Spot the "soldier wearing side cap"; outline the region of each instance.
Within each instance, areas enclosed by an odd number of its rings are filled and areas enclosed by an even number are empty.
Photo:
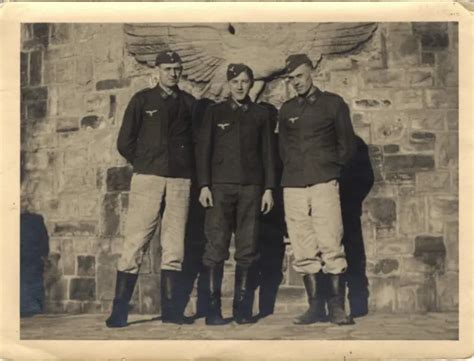
[[[297,96],[284,103],[279,112],[279,151],[284,166],[281,183],[284,190],[284,200],[285,216],[288,232],[294,255],[293,268],[302,275],[309,302],[309,308],[304,314],[294,319],[294,324],[307,324],[323,321],[321,300],[318,296],[319,291],[317,274],[321,271],[329,277],[329,297],[328,301],[329,321],[342,325],[354,323],[344,312],[344,292],[342,276],[348,266],[342,244],[343,229],[338,181],[343,167],[354,156],[356,145],[355,136],[350,118],[349,108],[340,96],[319,90],[312,82],[312,62],[304,53],[288,56],[286,62],[286,69],[289,82],[297,92]]]
[[[127,325],[128,309],[144,254],[157,228],[161,227],[160,237],[162,250],[161,261],[161,296],[162,322],[180,324],[186,321],[183,316],[184,306],[181,300],[179,287],[184,253],[185,228],[188,215],[191,178],[195,169],[193,132],[191,119],[194,99],[191,95],[179,89],[178,84],[182,72],[181,59],[177,53],[170,51],[164,51],[157,54],[156,63],[159,82],[154,88],[141,90],[132,97],[126,109],[118,137],[117,145],[119,153],[130,162],[133,166],[128,212],[124,232],[124,240],[118,265],[115,294],[112,313],[105,323],[109,327],[123,327]]]
[[[206,242],[203,260],[209,291],[209,304],[206,325],[221,325],[225,323],[221,311],[221,289],[224,263],[229,257],[229,246],[232,233],[235,234],[235,255],[236,265],[234,290],[233,313],[234,320],[239,324],[255,322],[252,311],[255,289],[257,285],[257,273],[259,222],[260,213],[268,213],[273,206],[272,190],[275,186],[275,155],[274,132],[269,111],[264,107],[252,102],[248,95],[253,83],[253,71],[245,64],[229,64],[227,71],[227,78],[231,94],[228,100],[211,106],[207,109],[199,136],[196,152],[198,182],[200,187],[200,202],[206,208],[205,223]]]

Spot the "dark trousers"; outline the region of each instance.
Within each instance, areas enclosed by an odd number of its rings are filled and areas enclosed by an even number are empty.
[[[204,266],[211,267],[220,264],[229,258],[229,247],[233,231],[235,234],[235,261],[240,267],[247,268],[251,266],[258,258],[257,244],[259,229],[259,222],[262,192],[262,186],[253,185],[219,184],[212,185],[213,207],[206,209],[205,222],[205,228],[206,244],[203,259]]]

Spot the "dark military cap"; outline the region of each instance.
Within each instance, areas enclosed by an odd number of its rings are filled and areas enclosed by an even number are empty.
[[[156,58],[155,65],[159,65],[164,63],[168,64],[177,63],[181,63],[182,61],[178,53],[169,50],[167,51],[163,51],[159,53],[158,54]]]
[[[288,57],[285,62],[285,65],[287,73],[291,73],[292,72],[301,65],[303,64],[307,64],[311,66],[312,68],[312,62],[306,54],[295,54],[288,56]]]
[[[242,63],[237,63],[239,64],[229,64],[228,68],[227,69],[227,79],[228,81],[236,77],[241,73],[245,71],[251,80],[253,81],[254,77],[253,72],[250,67]]]

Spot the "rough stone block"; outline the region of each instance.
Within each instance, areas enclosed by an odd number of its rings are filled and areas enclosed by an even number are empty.
[[[388,145],[384,145],[383,149],[384,153],[391,154],[398,153],[400,150],[400,146],[397,144],[386,144]]]
[[[95,279],[91,278],[72,278],[70,281],[70,300],[89,301],[94,301],[96,298],[96,283]]]
[[[459,268],[459,225],[458,221],[451,221],[446,223],[446,232],[445,230],[446,238],[445,242],[446,248],[446,257],[445,264],[447,270],[457,272]]]
[[[424,65],[430,66],[434,66],[435,62],[435,57],[434,53],[430,52],[422,52],[421,59],[421,64]]]
[[[49,314],[61,314],[65,312],[63,302],[59,301],[46,301],[44,304],[44,313]]]
[[[418,259],[430,266],[436,269],[441,270],[444,266],[444,261],[446,254],[446,250],[443,237],[423,235],[415,237],[415,249],[414,256]]]
[[[131,83],[130,78],[125,78],[127,79],[110,79],[98,81],[96,85],[96,90],[100,91],[101,90],[107,90],[121,88],[129,87]]]
[[[82,306],[81,308],[82,303],[81,302],[73,301],[68,301],[64,302],[64,307],[65,313],[70,314],[78,314],[82,313]]]
[[[437,311],[436,298],[437,297],[436,292],[436,285],[434,281],[433,277],[428,277],[424,284],[420,285],[417,289],[417,301],[418,309],[425,312],[432,312]]]
[[[382,175],[383,159],[383,153],[381,149],[381,147],[373,145],[369,145],[368,148],[369,157],[373,172],[374,176],[374,182],[379,182],[383,179]]]
[[[393,225],[396,220],[396,204],[393,199],[385,198],[370,198],[364,202],[364,208],[368,210],[371,219],[377,226],[384,227],[389,227]]]
[[[411,110],[406,113],[410,123],[411,129],[415,130],[431,130],[429,131],[438,130],[445,130],[445,115],[444,111],[432,110],[425,110]]]
[[[400,287],[411,286],[417,286],[422,285],[427,282],[427,278],[431,277],[431,275],[424,272],[417,272],[407,271],[407,264],[403,264],[402,271],[400,275],[400,281],[399,283]],[[409,262],[412,263],[408,266],[414,266],[418,261],[410,256],[412,261]],[[420,263],[423,267],[427,266]],[[406,263],[406,257],[403,262]],[[419,266],[415,266],[415,268],[417,267]]]
[[[442,50],[446,49],[449,45],[449,35],[445,32],[431,32],[429,33],[423,33],[421,37],[421,43],[423,51],[438,50]]]
[[[75,238],[73,240],[74,254],[88,254],[93,253],[92,245],[91,244],[91,240],[86,238]]]
[[[425,100],[428,108],[447,109],[445,108],[457,109],[459,104],[458,101],[458,88],[446,88],[444,89],[426,89],[425,94]]]
[[[424,199],[420,197],[401,197],[398,202],[399,210],[399,226],[401,234],[414,234],[422,232],[426,229],[425,223],[425,219],[426,215],[425,208]]]
[[[436,280],[437,302],[437,311],[458,311],[459,301],[459,274],[456,272],[450,272],[443,275],[438,276]]]
[[[400,287],[397,292],[398,305],[397,310],[398,312],[411,313],[417,310],[417,291],[416,293],[417,288],[413,286],[408,286],[404,287]]]
[[[133,169],[127,166],[125,167],[115,167],[107,169],[107,177],[106,181],[107,187],[107,191],[111,192],[112,191],[130,191],[130,186],[131,178],[133,173]]]
[[[36,86],[41,84],[42,82],[42,56],[43,56],[41,51],[34,51],[30,53],[29,76],[29,84],[32,86]]]
[[[104,196],[103,204],[102,205],[103,209],[102,214],[102,226],[101,235],[106,236],[115,236],[119,235],[120,227],[120,215],[119,194],[113,193],[109,193]]]
[[[25,101],[30,101],[47,100],[48,96],[48,88],[44,86],[45,87],[26,88],[22,89],[21,92],[21,98],[22,102]]]
[[[114,297],[115,292],[116,274],[116,270],[114,267],[98,265],[97,270],[97,299],[103,301],[112,301]]]
[[[389,172],[406,171],[421,171],[430,170],[434,169],[435,164],[433,156],[429,155],[406,154],[404,155],[387,155],[383,158],[385,159],[384,166],[385,171]]]
[[[410,142],[411,147],[415,150],[421,151],[430,150],[434,150],[435,146],[436,135],[435,134],[431,132],[421,131],[415,131],[410,134],[409,142]]]
[[[79,122],[78,118],[72,117],[62,117],[56,119],[56,132],[68,132],[75,131],[79,130]]]
[[[77,270],[78,268],[77,275],[79,276],[94,277],[95,275],[95,257],[93,256],[84,256],[80,255],[78,256],[77,257]]]
[[[24,87],[28,85],[29,81],[29,76],[28,78],[29,72],[28,66],[29,62],[29,53],[24,52],[20,52],[20,77],[21,87]]]
[[[91,191],[95,189],[96,182],[95,175],[96,177],[95,171],[89,168],[82,169],[78,168],[73,169],[67,169],[60,175],[59,182],[59,190],[62,191],[75,191],[75,192],[91,190]]]
[[[389,259],[385,258],[377,262],[374,266],[374,274],[378,275],[379,276],[383,276],[387,275],[389,276],[397,274],[399,271],[399,261],[396,259]]]
[[[369,86],[376,88],[387,88],[392,87],[396,88],[404,86],[405,81],[405,73],[397,70],[387,70],[374,70],[369,72],[363,76],[365,83]],[[347,83],[342,85],[349,86],[347,85],[353,86],[355,84]]]
[[[55,63],[55,78],[56,82],[61,84],[68,83],[72,83],[74,79],[74,60],[61,60]],[[73,94],[69,94],[68,96],[73,96]]]
[[[420,53],[420,46],[419,42],[418,37],[410,34],[402,33],[395,34],[386,38],[386,42],[388,57],[388,63],[389,67],[396,66],[410,66],[417,65],[419,61]]]
[[[458,199],[454,197],[435,197],[430,199],[428,204],[429,214],[428,222],[429,226],[429,232],[442,233],[444,229],[444,222],[449,221],[453,221],[458,219]]]
[[[306,302],[306,293],[304,289],[305,288],[300,287],[288,286],[280,286],[279,291],[278,289],[277,301],[278,303],[282,303],[291,304],[299,302]]]
[[[425,172],[417,173],[416,178],[416,183],[417,191],[426,193],[441,192],[449,192],[450,188],[450,174],[447,172],[435,171],[437,172]]]
[[[451,110],[447,112],[447,122],[448,128],[449,130],[458,131],[459,123],[459,115],[457,110]]]
[[[423,109],[424,106],[423,101],[423,90],[418,90],[411,89],[407,90],[400,90],[395,92],[394,99],[393,103],[395,107],[400,110]]]
[[[436,156],[437,166],[443,168],[448,167],[453,168],[457,168],[459,160],[459,139],[458,133],[447,133],[443,134],[439,134],[436,143]]]
[[[60,301],[68,298],[68,283],[67,279],[61,278],[55,278],[51,279],[44,283],[45,296],[45,300],[50,301]]]
[[[89,144],[88,155],[89,160],[94,164],[101,165],[110,165],[113,161],[113,155],[116,151],[115,149],[117,136],[116,136],[115,132],[112,132],[108,129],[97,129],[92,136]]]
[[[89,116],[83,117],[80,122],[81,126],[81,128],[90,129],[96,129],[100,127],[103,122],[103,118],[96,115],[91,115]]]
[[[81,312],[84,313],[93,314],[97,314],[102,313],[102,304],[99,302],[82,302]]]
[[[374,139],[377,144],[381,144],[400,143],[404,137],[408,123],[403,116],[399,114],[385,113],[383,119],[378,119],[372,126],[373,131],[374,135]]]
[[[371,311],[382,312],[394,312],[396,308],[396,297],[398,286],[398,280],[395,278],[371,278],[369,282],[369,291],[371,296],[369,299],[369,308]]]
[[[75,262],[75,258],[73,245],[73,241],[70,239],[64,239],[61,243],[61,264],[64,276],[65,275],[75,275],[76,267]]]
[[[53,23],[51,26],[51,34],[50,38],[51,44],[65,44],[69,42],[71,37],[71,26],[70,24],[62,23]]]
[[[83,56],[76,62],[75,77],[77,85],[86,86],[93,83],[93,62],[91,56]]]
[[[87,155],[87,148],[80,148],[68,149],[64,151],[63,156],[63,161],[64,169],[72,169],[85,168],[89,165]]]
[[[448,30],[448,23],[446,22],[415,22],[411,23],[415,34],[420,34],[438,32],[444,32]]]
[[[27,117],[30,118],[44,118],[47,114],[47,101],[38,101],[33,103],[27,104]]]
[[[402,258],[401,269],[401,274],[414,273],[421,274],[425,274],[432,273],[433,270],[432,267],[418,259],[417,259],[412,256],[408,257],[406,257]]]
[[[70,222],[55,222],[53,230],[53,234],[57,236],[92,236],[96,234],[97,225],[97,221],[72,221]]]
[[[430,71],[424,70],[416,70],[408,72],[408,85],[414,87],[428,87],[432,86],[434,82],[434,78],[432,73]]]
[[[85,108],[88,113],[93,113],[101,115],[106,115],[109,110],[109,99],[110,95],[103,93],[91,92],[85,95]]]

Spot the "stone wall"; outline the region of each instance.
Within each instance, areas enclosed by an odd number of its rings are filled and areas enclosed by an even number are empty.
[[[457,26],[453,23],[382,23],[368,43],[348,54],[323,58],[315,72],[315,80],[322,89],[342,94],[350,106],[355,130],[367,147],[375,182],[363,203],[361,218],[370,294],[369,310],[395,312],[456,310],[458,306],[458,78]],[[115,142],[125,107],[132,94],[148,85],[152,69],[138,63],[125,49],[123,27],[119,24],[27,24],[22,27],[21,75],[22,201],[23,210],[43,216],[49,236],[49,254],[45,270],[46,312],[108,312],[113,294],[115,269],[127,207],[131,169],[116,150]],[[156,241],[144,266],[134,300],[135,310],[143,313],[159,311]],[[291,252],[289,246],[283,263],[284,277],[278,296],[277,309],[286,311],[305,303],[305,297],[300,278],[290,268]],[[279,106],[288,97],[284,80],[277,78],[268,83],[261,99]],[[224,294],[231,297],[231,275],[229,271]],[[194,85],[183,81],[183,88],[193,93]]]

